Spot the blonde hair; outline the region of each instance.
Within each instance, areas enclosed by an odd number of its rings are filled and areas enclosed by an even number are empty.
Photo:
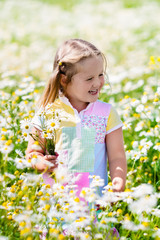
[[[40,106],[45,107],[48,103],[52,103],[56,100],[55,99],[59,97],[59,90],[63,91],[64,93],[65,89],[62,88],[61,84],[61,80],[62,74],[66,76],[66,84],[68,84],[71,80],[74,75],[78,72],[77,63],[89,57],[98,56],[98,55],[102,56],[102,58],[104,62],[104,72],[106,69],[107,63],[104,54],[100,51],[92,44],[84,40],[80,39],[71,39],[66,41],[65,41],[58,49],[55,56],[53,67],[53,71],[51,76],[45,88],[40,101]]]

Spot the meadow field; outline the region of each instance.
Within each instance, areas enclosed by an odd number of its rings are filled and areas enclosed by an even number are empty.
[[[20,239],[29,240],[36,239],[57,240],[70,239],[96,239],[107,240],[118,239],[113,227],[117,228],[121,240],[160,240],[160,106],[159,102],[160,94],[160,0],[151,0],[76,0],[0,0],[0,240],[16,240]],[[98,176],[93,177],[92,188],[83,190],[81,194],[85,201],[77,197],[74,188],[74,181],[65,169],[54,174],[56,181],[52,188],[43,181],[42,174],[31,168],[31,162],[26,160],[25,153],[31,122],[36,110],[37,103],[44,87],[51,74],[54,55],[57,48],[63,41],[70,38],[81,38],[89,41],[96,45],[106,56],[108,64],[107,74],[108,78],[102,90],[100,99],[115,106],[123,122],[124,139],[128,168],[126,188],[123,193],[113,193],[110,177],[108,186],[104,190],[103,197],[98,196],[95,190],[102,184]],[[94,206],[95,203],[100,206],[97,212]]]

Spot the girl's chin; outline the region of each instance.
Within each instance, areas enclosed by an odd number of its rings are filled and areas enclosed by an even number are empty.
[[[95,98],[90,100],[89,103],[92,103],[98,100],[98,97]]]

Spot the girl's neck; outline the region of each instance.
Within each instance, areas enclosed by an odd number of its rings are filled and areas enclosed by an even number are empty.
[[[79,104],[75,105],[77,104],[73,104],[70,102],[73,108],[75,108],[78,112],[78,113],[85,109],[87,108],[85,107],[87,107],[89,103],[85,103]]]
[[[67,99],[72,106],[72,107],[78,111],[78,113],[85,109],[86,109],[86,108],[89,104],[89,102],[80,102],[78,101],[77,103],[63,94],[64,95],[59,95],[66,98],[67,98]]]

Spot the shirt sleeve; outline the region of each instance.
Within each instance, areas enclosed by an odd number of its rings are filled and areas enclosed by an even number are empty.
[[[117,112],[113,106],[112,105],[110,112],[107,123],[106,132],[106,134],[108,134],[115,130],[116,130],[121,127],[123,126],[123,124]]]

